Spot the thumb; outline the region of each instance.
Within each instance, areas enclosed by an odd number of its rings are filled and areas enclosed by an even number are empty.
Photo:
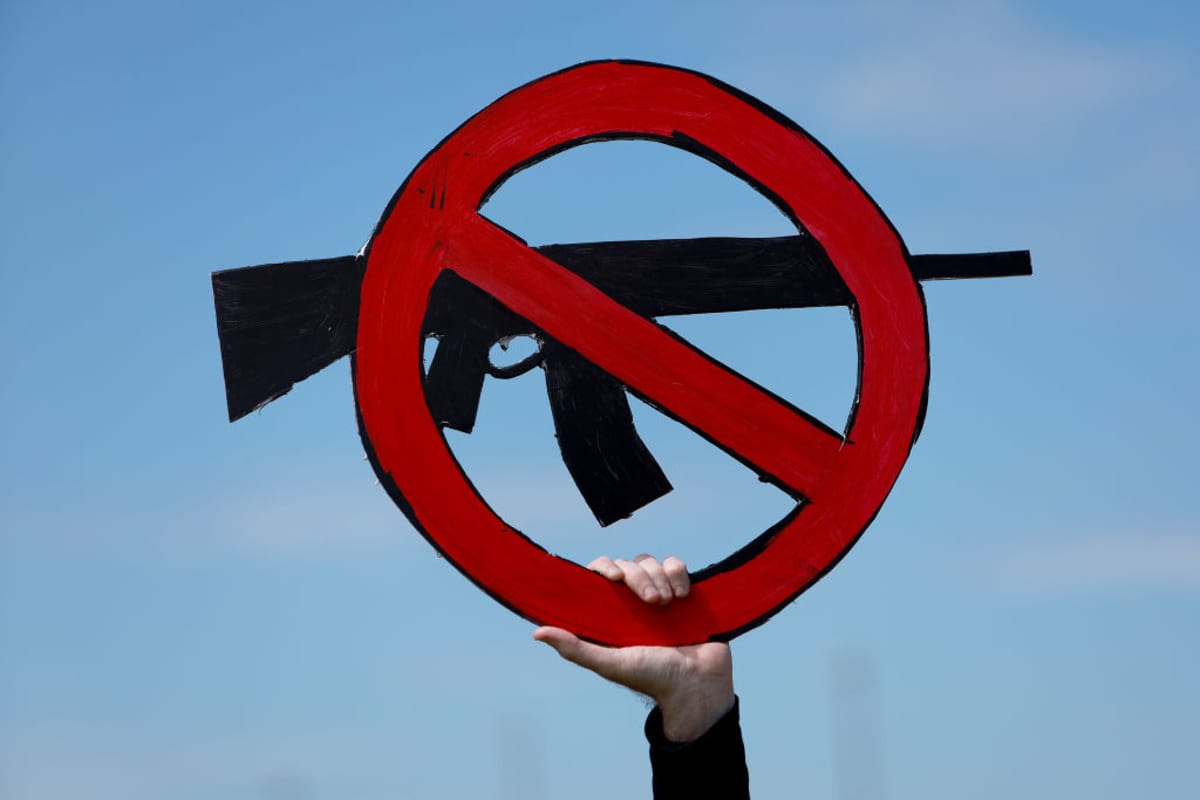
[[[611,649],[590,643],[565,630],[549,626],[542,626],[534,631],[533,638],[550,646],[563,658],[606,677],[610,677],[616,670],[618,657]]]

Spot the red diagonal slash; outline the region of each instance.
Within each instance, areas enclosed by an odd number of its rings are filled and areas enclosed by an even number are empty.
[[[681,644],[732,636],[764,621],[836,564],[877,512],[903,466],[923,412],[928,363],[924,307],[898,237],[881,212],[841,166],[803,131],[765,106],[705,76],[659,65],[608,62],[584,65],[540,79],[494,102],[452,134],[420,163],[390,204],[370,244],[362,283],[354,376],[361,435],[379,479],[416,527],[462,572],[496,599],[533,621],[564,627],[592,640],[613,644]],[[664,607],[649,607],[604,579],[546,552],[498,517],[470,485],[425,405],[421,332],[431,288],[446,268],[457,272],[654,403],[810,502],[725,560],[697,575],[690,598]],[[476,214],[486,197],[513,172],[568,146],[603,138],[643,138],[674,144],[716,162],[761,190],[823,246],[850,290],[860,341],[859,397],[843,441],[837,434],[638,315]]]
[[[510,308],[697,431],[799,495],[813,499],[817,485],[845,443],[837,433],[715,361],[662,328],[616,302],[587,282],[474,214],[456,230],[444,263]]]

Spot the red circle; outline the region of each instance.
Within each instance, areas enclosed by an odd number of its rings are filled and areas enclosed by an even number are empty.
[[[864,191],[819,144],[776,112],[704,75],[659,65],[598,61],[541,78],[504,96],[464,123],[418,165],[392,201],[371,242],[363,284],[354,372],[362,438],[381,481],[417,528],[464,574],[496,599],[531,621],[563,627],[589,639],[611,645],[692,643],[736,635],[764,621],[834,566],[876,515],[906,460],[923,414],[928,361],[924,306],[897,233]],[[452,269],[669,412],[808,499],[797,512],[694,583],[690,598],[662,607],[645,605],[625,589],[541,548],[500,519],[470,485],[426,407],[420,335],[430,289],[443,269]],[[675,144],[717,161],[764,192],[822,244],[854,298],[860,338],[859,400],[844,442],[822,432],[808,418],[619,305],[567,270],[546,259],[476,213],[491,191],[515,171],[574,144],[606,138],[646,138]]]

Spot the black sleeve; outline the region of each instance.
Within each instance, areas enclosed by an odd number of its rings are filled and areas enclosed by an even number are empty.
[[[661,710],[656,706],[650,713],[645,724],[645,733],[650,745],[650,758],[653,775],[653,800],[699,800],[704,797],[719,800],[749,800],[749,779],[739,721],[739,707],[736,699],[734,706],[701,737],[691,742],[677,743],[668,741],[663,734]]]

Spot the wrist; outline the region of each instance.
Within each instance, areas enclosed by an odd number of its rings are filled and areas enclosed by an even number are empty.
[[[693,741],[705,733],[733,707],[735,698],[731,672],[717,675],[696,676],[691,680],[682,682],[657,699],[662,718],[663,735],[670,742],[680,743]]]

